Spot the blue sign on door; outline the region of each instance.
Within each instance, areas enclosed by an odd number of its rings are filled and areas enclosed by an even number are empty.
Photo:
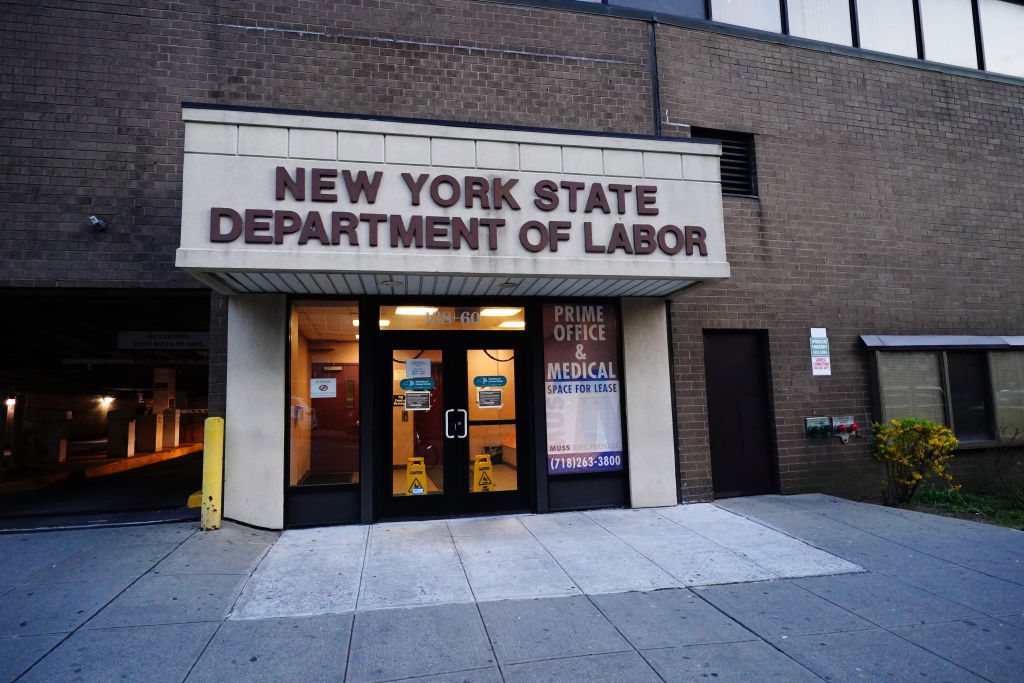
[[[472,380],[475,387],[501,387],[507,385],[507,378],[504,376],[477,376]]]
[[[435,386],[435,381],[431,378],[407,378],[400,381],[400,388],[404,390],[432,390]]]

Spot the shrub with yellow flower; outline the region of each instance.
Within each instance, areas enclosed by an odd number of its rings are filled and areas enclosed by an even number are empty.
[[[959,442],[947,427],[923,419],[907,418],[900,420],[892,420],[886,424],[874,423],[872,441],[875,449],[874,457],[886,465],[887,479],[884,483],[883,496],[886,505],[897,505],[909,502],[924,480],[932,477],[945,480],[953,491],[960,487],[949,484],[953,477],[948,471],[948,462],[953,456]]]

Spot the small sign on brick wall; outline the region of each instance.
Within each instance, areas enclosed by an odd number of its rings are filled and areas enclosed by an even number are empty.
[[[831,376],[831,369],[829,344],[826,332],[826,328],[810,328],[810,347],[812,375],[817,376]]]

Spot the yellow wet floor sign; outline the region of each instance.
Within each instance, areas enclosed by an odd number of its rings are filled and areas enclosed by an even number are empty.
[[[475,456],[474,461],[473,486],[473,492],[488,492],[494,490],[494,482],[492,476],[492,467],[489,455],[484,454]]]
[[[420,457],[412,457],[408,459],[406,470],[406,491],[407,495],[420,495],[425,493],[425,481],[426,483],[424,458]]]

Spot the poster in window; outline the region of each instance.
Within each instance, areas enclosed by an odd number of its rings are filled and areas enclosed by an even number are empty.
[[[623,454],[617,309],[612,304],[546,304],[543,308],[546,419],[548,472],[553,475],[623,470]]]

